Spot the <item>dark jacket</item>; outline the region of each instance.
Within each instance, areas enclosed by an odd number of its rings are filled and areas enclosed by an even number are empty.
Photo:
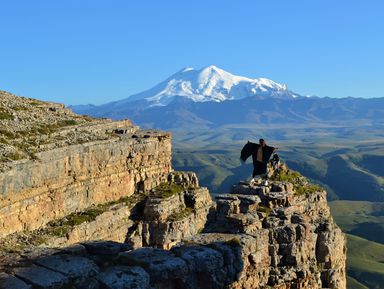
[[[241,160],[245,162],[252,154],[253,163],[257,163],[257,151],[261,145],[254,143],[248,141],[244,146],[242,150],[241,151],[241,157],[240,155]],[[269,160],[275,149],[274,147],[269,146],[265,145],[263,148],[263,163],[267,163]]]
[[[242,150],[241,149],[241,154],[240,159],[244,162],[252,155],[257,152],[257,150],[259,146],[258,144],[254,143],[248,141],[244,146]]]
[[[252,155],[254,169],[253,172],[253,178],[257,175],[265,174],[267,171],[267,164],[271,156],[275,149],[276,148],[265,145],[263,148],[263,161],[261,162],[257,161],[257,151],[261,145],[254,143],[248,141],[245,145],[241,151],[241,154],[240,159],[245,162],[248,158]]]

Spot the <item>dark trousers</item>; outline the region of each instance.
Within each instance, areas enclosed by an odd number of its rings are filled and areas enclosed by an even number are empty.
[[[254,177],[258,175],[262,175],[267,173],[267,163],[256,161],[253,163],[254,167],[253,174],[252,176]]]

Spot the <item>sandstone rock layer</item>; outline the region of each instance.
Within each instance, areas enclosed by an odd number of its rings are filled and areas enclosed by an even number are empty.
[[[17,231],[38,229],[50,221],[63,217],[73,212],[81,211],[90,206],[117,200],[143,190],[148,190],[166,180],[171,169],[171,139],[168,133],[149,131],[137,131],[133,133],[123,134],[118,138],[68,146],[43,152],[37,154],[38,160],[21,160],[14,163],[12,168],[0,174],[0,238]]]

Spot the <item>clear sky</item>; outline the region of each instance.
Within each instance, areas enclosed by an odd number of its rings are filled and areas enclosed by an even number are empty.
[[[265,77],[287,85],[292,90],[300,94],[337,97],[351,96],[368,97],[384,97],[384,1],[380,0],[228,0],[108,0],[44,0],[0,0],[0,89],[20,95],[70,104],[102,103],[123,98],[151,87],[184,67],[200,68],[204,66],[215,65],[232,73],[254,78]]]

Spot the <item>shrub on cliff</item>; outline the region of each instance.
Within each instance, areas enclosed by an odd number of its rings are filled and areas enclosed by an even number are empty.
[[[311,194],[318,191],[322,191],[324,189],[323,188],[316,184],[309,183],[308,179],[300,174],[299,172],[291,170],[287,169],[289,170],[281,170],[271,178],[272,180],[277,181],[284,181],[292,183],[294,187],[296,194],[301,195],[306,194]]]
[[[185,189],[181,186],[173,183],[164,182],[166,183],[161,183],[160,185],[155,188],[154,188],[153,192],[152,192],[155,197],[158,197],[163,199],[168,198],[179,193],[183,191]]]

